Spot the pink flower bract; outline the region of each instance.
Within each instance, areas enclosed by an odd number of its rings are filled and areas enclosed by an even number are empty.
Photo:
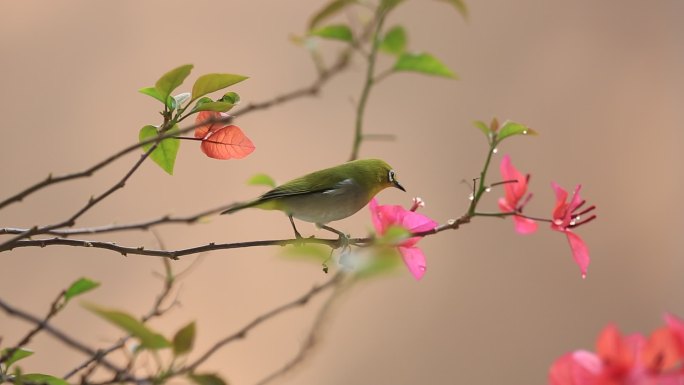
[[[504,184],[504,188],[505,196],[500,198],[498,202],[501,212],[522,212],[523,207],[531,197],[531,194],[526,196],[529,175],[522,175],[512,164],[509,155],[505,155],[501,161],[500,168],[500,172],[504,181],[512,181]],[[537,230],[537,223],[531,219],[522,217],[514,214],[513,218],[516,231],[520,234],[531,234]]]
[[[426,216],[404,208],[398,205],[378,205],[377,201],[374,197],[369,204],[373,224],[378,234],[383,235],[391,226],[399,226],[411,232],[418,232],[430,230],[436,227],[437,223]],[[426,260],[422,250],[415,246],[422,237],[413,237],[404,241],[397,247],[405,264],[415,279],[420,280],[426,271]]]
[[[586,277],[588,267],[590,260],[588,249],[582,239],[570,229],[595,219],[595,214],[588,218],[581,220],[580,216],[593,210],[596,206],[592,206],[580,212],[577,211],[586,203],[581,198],[579,194],[582,185],[578,185],[574,190],[572,198],[567,203],[568,192],[555,183],[551,183],[556,195],[556,204],[553,211],[551,228],[556,231],[562,232],[566,234],[572,253],[574,259],[581,271],[582,277]]]
[[[228,159],[240,159],[245,157],[253,152],[256,146],[251,141],[238,126],[232,125],[226,125],[220,122],[209,123],[202,125],[200,123],[212,120],[216,120],[228,117],[229,115],[221,112],[203,111],[198,113],[196,120],[198,126],[195,130],[195,138],[202,138],[201,149],[208,157],[225,160]]]

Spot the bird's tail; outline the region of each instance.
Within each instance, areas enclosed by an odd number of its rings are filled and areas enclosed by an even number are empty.
[[[249,202],[239,202],[234,204],[227,209],[220,213],[220,215],[229,214],[231,214],[240,210],[247,208],[252,207],[260,203],[257,201],[251,201]]]

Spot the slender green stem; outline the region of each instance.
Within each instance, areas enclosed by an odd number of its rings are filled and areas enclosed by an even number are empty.
[[[473,197],[467,213],[468,216],[475,216],[475,212],[477,205],[483,194],[486,190],[486,185],[485,183],[486,177],[491,160],[495,150],[499,142],[495,139],[491,141],[489,149],[485,163],[481,172],[477,187],[473,193]]]
[[[349,160],[354,160],[358,158],[360,147],[363,140],[363,119],[370,91],[374,83],[374,74],[377,54],[380,42],[380,33],[382,29],[387,12],[383,9],[379,9],[377,15],[377,19],[375,28],[371,38],[372,42],[371,50],[368,57],[368,63],[365,81],[357,108],[354,137],[352,147],[352,152]]]

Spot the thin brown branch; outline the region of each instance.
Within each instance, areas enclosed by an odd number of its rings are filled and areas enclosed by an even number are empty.
[[[76,220],[104,199],[118,190],[124,187],[126,182],[135,172],[156,148],[158,144],[154,144],[148,149],[125,175],[123,178],[97,197],[93,197],[79,210],[68,219],[54,224],[39,227],[35,226],[0,244],[0,249],[11,249],[13,245],[23,239],[36,235],[44,234],[52,230],[64,227],[70,227],[74,225]]]
[[[319,93],[321,88],[335,75],[342,71],[348,66],[350,57],[349,52],[345,50],[340,54],[335,62],[326,70],[322,71],[316,81],[309,86],[296,90],[277,96],[272,99],[263,102],[251,103],[233,114],[236,117],[255,111],[269,108],[279,104],[284,103],[297,98],[308,96],[315,96]]]
[[[137,247],[124,246],[111,242],[57,238],[18,241],[10,248],[0,246],[0,252],[23,247],[45,247],[59,245],[77,247],[96,248],[109,250],[125,255],[141,255],[162,257],[176,260],[183,256],[217,250],[272,246],[282,246],[304,244],[320,244],[336,249],[344,245],[350,245],[364,247],[372,245],[374,241],[373,237],[357,238],[350,238],[346,240],[338,239],[309,238],[297,239],[262,240],[231,243],[211,243],[204,245],[170,251],[157,249],[147,249],[143,246]],[[453,219],[444,224],[429,230],[410,234],[411,237],[423,237],[435,234],[450,229],[457,229],[462,225],[470,222],[471,216],[465,215],[456,220]]]
[[[333,276],[329,281],[319,286],[315,286],[303,295],[292,301],[271,310],[259,316],[247,324],[242,328],[236,332],[222,339],[216,343],[201,356],[191,363],[180,369],[177,373],[181,374],[193,371],[219,350],[231,342],[245,338],[249,332],[260,324],[288,310],[306,305],[313,297],[327,289],[335,286],[342,281],[344,274],[340,271]]]
[[[97,354],[96,350],[93,349],[84,344],[51,325],[47,322],[27,312],[12,306],[0,298],[0,308],[4,310],[6,314],[12,317],[18,318],[38,326],[40,325],[44,331],[68,346],[87,355],[93,356]],[[122,369],[118,367],[114,364],[107,360],[102,359],[101,363],[106,368],[115,373],[120,373]]]
[[[211,215],[224,211],[232,205],[224,205],[222,206],[206,210],[192,215],[177,217],[166,215],[156,219],[134,223],[124,224],[113,224],[101,226],[81,228],[76,228],[60,230],[50,230],[44,234],[66,237],[77,235],[98,234],[134,230],[148,230],[156,226],[163,224],[172,224],[176,223],[183,224],[193,224],[205,217]],[[0,235],[7,234],[20,234],[30,229],[22,228],[0,228]]]
[[[63,289],[51,304],[48,312],[45,317],[16,344],[5,352],[0,358],[0,363],[3,363],[13,355],[15,351],[29,344],[33,337],[42,330],[43,330],[48,323],[61,309],[60,302],[64,298],[65,292]]]
[[[50,239],[28,240],[22,240],[13,245],[12,248],[31,247],[45,247],[58,245],[106,249],[125,255],[142,255],[162,257],[176,260],[183,256],[216,250],[252,247],[275,246],[285,246],[294,244],[311,243],[328,245],[334,248],[340,247],[340,239],[320,239],[316,238],[298,239],[264,240],[230,243],[210,243],[205,245],[171,251],[156,249],[147,249],[144,247],[131,247],[118,245],[112,242],[81,240],[61,238],[48,238]],[[362,244],[366,238],[350,240],[351,244],[358,245]],[[10,249],[0,249],[0,251],[5,251]]]
[[[345,277],[344,272],[338,272],[329,280],[324,284],[312,287],[308,292],[293,300],[262,314],[251,321],[236,332],[224,338],[217,342],[198,358],[190,363],[171,372],[164,373],[166,380],[192,372],[205,362],[221,349],[232,342],[243,339],[255,328],[261,324],[291,309],[304,306],[313,298],[331,287],[335,287],[342,282]],[[139,384],[146,384],[155,383],[157,377],[136,377],[130,374],[99,383],[91,383],[91,385],[110,385],[115,383],[128,382]]]
[[[333,287],[333,293],[329,296],[319,310],[304,342],[295,356],[283,366],[262,379],[255,385],[265,385],[282,376],[288,373],[304,362],[313,348],[317,345],[320,332],[326,318],[329,314],[333,304],[343,291],[355,281],[351,280],[348,285],[338,284]]]
[[[164,315],[167,311],[171,309],[172,305],[164,308],[162,306],[165,301],[168,297],[173,289],[177,276],[173,272],[167,259],[163,260],[165,269],[164,282],[162,291],[157,296],[153,305],[149,312],[141,317],[142,324],[150,320],[150,319]],[[65,379],[69,379],[77,373],[94,363],[98,363],[105,357],[113,352],[123,348],[126,343],[133,336],[129,335],[119,339],[115,344],[103,349],[98,349],[96,353],[79,365],[71,370],[62,377]],[[98,365],[91,366],[91,371]]]

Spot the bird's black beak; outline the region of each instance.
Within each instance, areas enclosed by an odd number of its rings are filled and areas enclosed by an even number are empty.
[[[405,192],[406,192],[406,190],[398,181],[394,180],[393,183],[395,187]]]

